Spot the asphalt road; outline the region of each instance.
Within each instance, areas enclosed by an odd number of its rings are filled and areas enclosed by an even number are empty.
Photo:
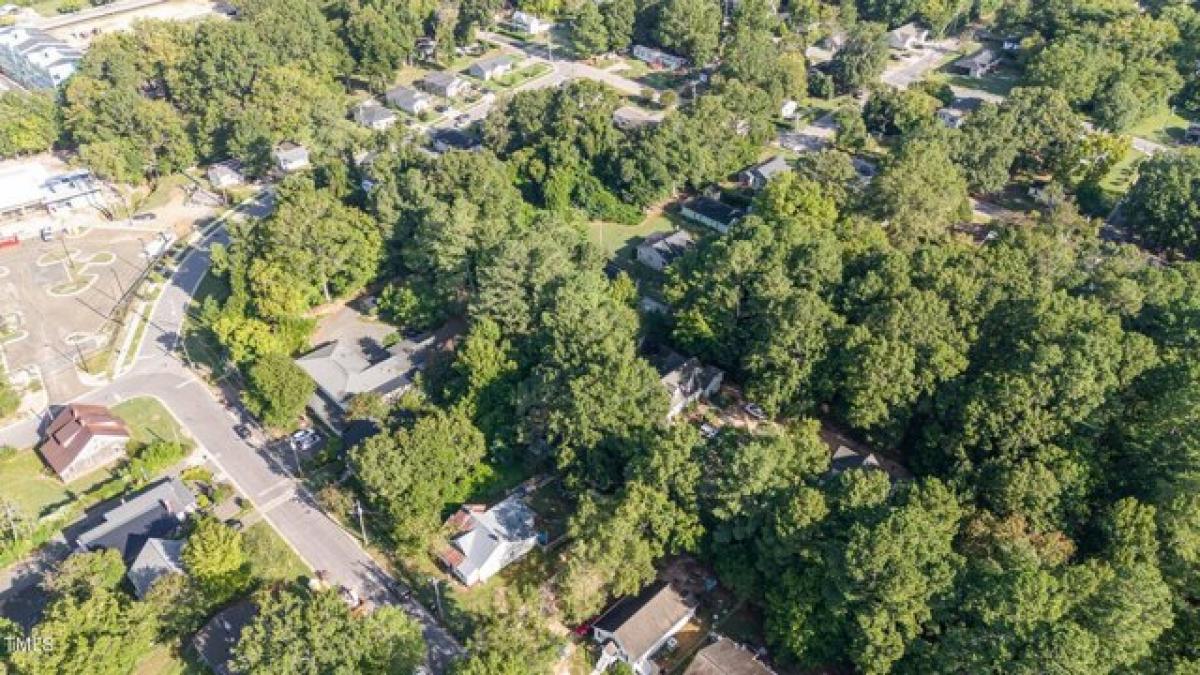
[[[353,589],[363,598],[375,604],[398,605],[422,624],[432,670],[443,673],[451,662],[465,651],[423,606],[410,599],[404,600],[396,593],[403,587],[388,575],[347,532],[321,511],[313,498],[269,449],[255,447],[241,440],[233,429],[240,421],[182,361],[178,349],[183,324],[192,296],[210,267],[209,244],[229,241],[224,229],[219,229],[191,253],[177,269],[154,308],[134,367],[113,382],[82,397],[80,401],[107,404],[140,396],[155,396],[179,419],[219,468],[312,569],[326,572],[329,582]],[[0,430],[0,442],[28,448],[38,439],[36,423]],[[269,202],[252,203],[244,211],[258,216],[270,210]]]

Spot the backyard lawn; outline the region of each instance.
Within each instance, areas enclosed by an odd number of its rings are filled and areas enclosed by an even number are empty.
[[[66,486],[45,467],[40,457],[32,450],[19,450],[13,456],[0,460],[0,485],[4,485],[4,496],[14,501],[25,515],[36,519],[73,500],[75,494],[83,493],[112,476],[107,470],[101,470],[82,477]]]
[[[616,257],[624,250],[632,247],[639,241],[647,236],[656,232],[676,230],[676,225],[670,217],[664,214],[657,214],[649,217],[636,226],[627,225],[605,221],[591,221],[588,225],[589,234],[594,242],[599,246],[610,256]]]
[[[1161,144],[1170,145],[1181,143],[1188,126],[1188,121],[1174,113],[1171,109],[1165,108],[1154,114],[1141,120],[1126,131],[1127,134]]]
[[[1124,194],[1132,184],[1136,176],[1136,164],[1147,156],[1140,151],[1130,148],[1123,159],[1112,167],[1100,184],[1104,191],[1117,198]]]

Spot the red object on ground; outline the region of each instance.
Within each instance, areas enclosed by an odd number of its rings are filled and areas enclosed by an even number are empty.
[[[14,235],[8,237],[0,238],[0,249],[15,247],[19,245],[20,241],[18,236]]]

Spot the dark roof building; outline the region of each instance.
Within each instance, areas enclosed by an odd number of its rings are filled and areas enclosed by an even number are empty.
[[[236,672],[230,666],[230,660],[243,631],[257,616],[257,608],[250,600],[242,600],[217,614],[193,637],[192,646],[203,661],[216,675],[232,675]]]
[[[439,128],[430,131],[430,140],[436,151],[443,153],[452,150],[472,150],[479,145],[479,140],[470,134],[457,129],[449,129]]]
[[[83,531],[75,537],[76,546],[83,550],[113,549],[121,554],[127,565],[133,562],[149,540],[174,538],[181,532],[183,520],[196,508],[195,496],[178,478],[168,478],[161,481],[113,507],[93,515],[82,525]]]
[[[157,580],[166,575],[183,573],[182,559],[183,541],[152,538],[146,541],[140,552],[130,565],[126,575],[133,586],[138,597],[143,599]]]
[[[701,196],[684,203],[681,207],[681,215],[688,219],[705,225],[725,234],[742,215],[742,211],[710,197]]]
[[[1000,56],[992,49],[985,48],[973,54],[955,61],[951,68],[956,71],[974,78],[982,77],[995,68],[1000,63]]]

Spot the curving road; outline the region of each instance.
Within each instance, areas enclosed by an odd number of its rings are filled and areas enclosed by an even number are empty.
[[[154,307],[134,366],[110,384],[81,397],[79,401],[108,404],[139,396],[154,396],[163,402],[187,429],[226,476],[312,569],[325,571],[331,583],[347,586],[372,603],[398,605],[422,624],[432,670],[443,673],[453,660],[463,655],[464,650],[424,607],[412,600],[400,584],[378,565],[350,534],[322,512],[311,495],[269,451],[241,440],[233,429],[240,421],[183,362],[177,349],[192,297],[210,267],[209,245],[229,240],[224,228],[218,228],[206,237],[179,266]],[[28,423],[0,430],[0,442],[27,448],[37,442],[37,423]],[[255,216],[270,212],[270,194],[242,205],[238,210]]]

